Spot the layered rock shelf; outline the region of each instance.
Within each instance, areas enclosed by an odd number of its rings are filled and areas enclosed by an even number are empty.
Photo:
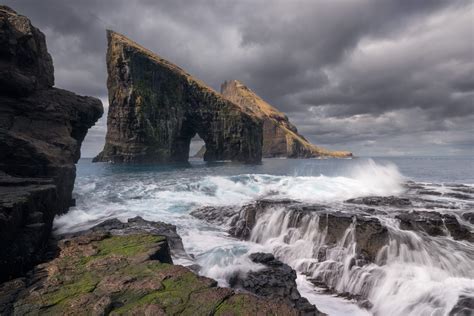
[[[102,152],[96,157],[95,161],[126,163],[179,162],[188,161],[190,141],[197,134],[204,140],[207,149],[204,155],[205,161],[228,160],[251,163],[260,161],[262,154],[262,121],[246,109],[224,98],[213,90],[178,67],[122,35],[112,31],[107,32],[108,43],[107,60],[109,101],[110,105],[107,124],[106,144]]]
[[[245,205],[225,206],[211,206],[195,209],[191,215],[220,227],[226,227],[230,236],[264,245],[267,249],[271,249],[276,258],[290,265],[325,292],[356,300],[364,309],[371,309],[374,296],[372,291],[384,275],[387,268],[395,262],[425,262],[434,258],[446,258],[441,262],[432,261],[434,266],[449,267],[456,266],[461,276],[469,276],[472,271],[470,264],[474,259],[472,251],[474,236],[472,229],[472,192],[470,187],[448,184],[439,189],[432,185],[406,182],[406,192],[397,196],[369,196],[321,204],[285,199],[262,199]],[[265,283],[260,283],[260,277],[248,273],[253,282],[237,281],[242,287],[265,292]],[[469,309],[472,299],[461,297],[453,310]],[[257,255],[260,260],[273,260],[269,255]],[[266,271],[271,275],[277,275],[278,271],[261,270],[260,274]]]
[[[55,215],[66,212],[73,201],[72,192],[75,179],[75,164],[80,156],[80,146],[89,128],[101,117],[103,110],[100,100],[90,97],[80,96],[68,91],[54,88],[54,71],[51,57],[48,53],[44,34],[32,25],[29,19],[0,4],[0,209],[0,281],[6,279],[24,271],[35,261],[50,234],[53,219]]]
[[[261,200],[238,208],[220,207],[205,207],[192,212],[193,216],[219,225],[230,224],[229,232],[231,236],[246,240],[251,239],[253,230],[259,219],[266,214],[271,214],[276,209],[286,209],[282,215],[280,223],[285,222],[289,227],[294,228],[306,227],[310,221],[316,219],[315,227],[324,237],[323,243],[325,247],[337,247],[339,241],[343,239],[348,229],[352,226],[355,231],[356,252],[360,258],[366,261],[374,261],[378,252],[388,241],[389,236],[387,228],[382,225],[377,218],[373,218],[370,214],[334,211],[329,207],[323,205],[302,203],[291,200]],[[260,242],[263,236],[255,236],[253,241]],[[319,259],[324,260],[324,251],[319,255]],[[282,226],[281,230],[286,229]]]
[[[170,250],[170,239],[175,239],[173,245],[179,248],[173,225],[150,222],[136,217],[125,224],[116,220],[108,221],[89,230],[72,235],[60,237],[57,243],[57,255],[54,260],[38,266],[25,277],[13,280],[0,285],[0,315],[13,314],[17,315],[32,314],[105,315],[300,315],[299,311],[285,302],[272,300],[246,293],[238,293],[231,289],[217,287],[217,282],[211,279],[199,276],[183,266],[173,265]],[[316,315],[316,309],[306,302],[305,306],[310,312],[305,315]]]

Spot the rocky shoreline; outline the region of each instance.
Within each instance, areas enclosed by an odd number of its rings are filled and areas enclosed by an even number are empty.
[[[275,253],[248,253],[251,261],[260,265],[259,269],[234,274],[229,280],[230,288],[220,288],[214,280],[196,275],[200,267],[173,265],[173,257],[193,259],[186,253],[175,226],[160,222],[151,222],[138,217],[124,223],[116,219],[108,220],[85,231],[58,236],[51,244],[57,247],[49,262],[39,264],[25,276],[0,285],[0,314],[35,313],[40,310],[46,312],[75,314],[79,305],[90,314],[187,314],[232,315],[245,314],[322,315],[317,308],[302,297],[297,288],[295,270],[283,262],[288,249],[275,249]],[[460,204],[456,210],[460,216],[441,212],[427,194],[417,193],[427,189],[407,182],[408,193],[400,196],[374,196],[347,200],[334,211],[334,205],[303,203],[291,200],[261,200],[239,207],[208,207],[197,209],[191,215],[220,226],[226,224],[232,237],[263,243],[266,237],[265,230],[271,223],[265,216],[281,212],[281,221],[289,228],[286,243],[292,244],[292,233],[311,232],[317,240],[319,232],[324,235],[314,253],[314,262],[298,269],[317,287],[325,289],[327,293],[357,301],[360,307],[370,310],[373,305],[366,294],[374,279],[364,278],[363,292],[341,291],[337,283],[345,269],[352,271],[350,277],[379,272],[377,267],[385,264],[387,247],[398,238],[406,238],[410,235],[400,235],[384,222],[381,215],[388,215],[399,223],[398,229],[425,237],[452,236],[453,240],[472,242],[473,232],[465,225],[464,218],[469,219],[469,208]],[[451,314],[468,310],[473,303],[471,297],[460,297]],[[462,201],[470,206],[471,196],[469,191]],[[456,207],[448,200],[443,205],[449,209]]]
[[[106,221],[86,231],[59,236],[50,236],[55,215],[66,213],[75,202],[72,195],[81,145],[88,131],[104,113],[100,100],[55,88],[53,61],[47,49],[45,35],[30,23],[28,18],[0,4],[0,184],[0,283],[0,315],[49,314],[183,314],[234,315],[249,314],[320,315],[319,311],[299,294],[295,281],[296,271],[276,260],[261,262],[264,273],[276,273],[272,285],[259,281],[259,287],[250,287],[245,275],[235,276],[236,290],[217,287],[216,281],[198,275],[190,270],[199,268],[173,265],[172,256],[189,258],[174,225],[135,218],[123,223],[115,219]],[[208,146],[205,156],[207,160],[229,159],[244,162],[259,162],[261,158],[261,122],[239,106],[227,100],[176,66],[164,60],[119,34],[109,31],[108,84],[111,96],[108,142],[98,160],[120,162],[187,161],[190,140],[197,132],[205,139]],[[159,149],[155,131],[143,139],[140,131],[162,127],[164,133],[169,132],[169,118],[150,127],[144,123],[157,119],[156,108],[145,106],[159,96],[156,92],[162,88],[171,89],[165,95],[174,95],[177,99],[161,99],[166,104],[171,103],[170,110],[159,117],[174,113],[174,105],[182,102],[193,105],[179,112],[175,141]],[[140,125],[143,130],[127,129],[135,135],[132,142],[120,150],[110,144],[131,135],[114,134],[115,115],[123,117],[122,106],[137,105],[142,110],[136,120],[121,122],[127,127]],[[131,101],[125,97],[129,91],[123,91],[123,76],[136,81],[129,88],[135,98]],[[157,89],[155,76],[162,76],[164,86]],[[128,56],[132,71],[123,63]],[[251,276],[255,280],[261,277],[257,270]],[[155,79],[150,80],[149,66]]]
[[[438,269],[434,273],[449,271],[449,278],[472,279],[474,231],[474,191],[472,186],[453,184],[440,185],[405,182],[405,192],[396,196],[365,196],[338,202],[321,204],[274,198],[277,192],[243,205],[201,207],[190,212],[196,218],[227,230],[228,236],[266,246],[268,251],[243,253],[244,257],[259,267],[243,273],[239,270],[228,278],[229,288],[218,287],[215,280],[199,275],[200,268],[196,263],[185,266],[173,264],[173,257],[195,262],[193,255],[187,253],[175,225],[148,221],[140,217],[131,218],[125,223],[117,219],[109,219],[85,231],[51,236],[55,215],[64,214],[75,202],[72,195],[81,145],[88,131],[104,113],[100,100],[54,87],[54,71],[52,59],[47,50],[45,36],[28,19],[5,6],[0,7],[0,250],[0,315],[46,314],[89,315],[324,315],[297,290],[297,275],[305,276],[317,287],[358,302],[360,306],[377,314],[377,299],[371,292],[380,281],[400,282],[406,275],[387,276],[387,266],[394,263],[402,272],[405,264],[420,264],[425,270]],[[229,160],[247,163],[260,163],[262,154],[266,157],[351,157],[349,152],[331,152],[310,144],[289,121],[285,115],[270,106],[249,89],[236,81],[225,83],[222,90],[227,99],[181,69],[120,34],[108,30],[108,49],[107,58],[110,105],[106,145],[95,160],[120,163],[144,163],[188,161],[190,140],[197,134],[206,142],[206,150],[202,152],[205,161]],[[456,294],[456,304],[449,310],[450,316],[474,310],[474,302],[469,285]],[[440,297],[428,291],[422,300],[436,306]]]
[[[211,279],[199,276],[186,267],[174,265],[171,256],[172,252],[182,254],[182,242],[173,225],[157,222],[150,222],[138,217],[123,223],[115,219],[106,221],[86,231],[56,237],[50,246],[57,252],[52,260],[37,266],[23,277],[0,284],[0,315],[18,315],[43,313],[77,315],[87,314],[102,315],[142,314],[147,315],[243,315],[257,314],[274,315],[322,315],[316,308],[300,296],[295,284],[296,272],[269,255],[257,254],[253,256],[255,261],[264,264],[268,268],[234,279],[237,290],[217,287],[217,282]],[[272,274],[272,279],[268,279],[268,274]]]
[[[350,199],[342,203],[330,204],[305,203],[293,200],[262,199],[242,206],[226,207],[205,207],[194,210],[191,214],[195,217],[221,227],[227,227],[229,234],[236,238],[264,245],[273,249],[275,257],[287,263],[292,262],[299,272],[305,275],[315,286],[325,290],[329,294],[333,294],[357,301],[362,308],[371,309],[374,303],[370,301],[370,291],[384,275],[383,267],[394,260],[404,261],[430,260],[428,252],[432,250],[434,258],[439,250],[439,257],[447,255],[444,251],[463,252],[468,257],[458,269],[468,275],[470,272],[469,263],[474,261],[471,250],[474,237],[472,217],[473,197],[470,186],[447,185],[442,188],[429,188],[425,185],[408,182],[406,186],[406,193],[399,196],[372,196]],[[469,297],[460,297],[453,310],[469,310],[474,301]],[[453,262],[439,263],[451,267],[457,259],[453,256]],[[459,188],[463,190],[463,195],[458,195]],[[446,196],[446,200],[438,199],[441,195]],[[299,259],[300,254],[305,259],[305,263]]]

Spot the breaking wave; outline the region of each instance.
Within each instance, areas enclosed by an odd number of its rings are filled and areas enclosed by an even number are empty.
[[[250,242],[233,239],[226,232],[226,227],[217,227],[190,216],[189,212],[202,206],[238,206],[260,199],[288,199],[328,205],[337,205],[348,199],[371,195],[384,196],[404,194],[406,179],[394,164],[387,163],[383,164],[368,160],[351,161],[336,170],[302,169],[279,171],[241,166],[218,170],[206,167],[172,170],[161,172],[137,172],[132,169],[103,175],[91,173],[78,177],[75,190],[77,205],[66,214],[56,219],[55,228],[60,233],[86,229],[106,219],[115,217],[124,220],[138,215],[148,220],[157,220],[175,224],[183,240],[186,251],[194,257],[194,262],[185,262],[190,259],[176,258],[175,262],[183,264],[198,263],[202,268],[201,273],[217,280],[220,285],[227,285],[228,278],[235,273],[258,269],[258,265],[251,262],[245,254],[256,251],[272,252],[299,272],[298,283],[301,292],[320,307],[332,315],[356,314],[365,315],[366,311],[343,299],[316,293],[313,287],[302,275],[325,279],[336,291],[363,295],[373,303],[372,311],[381,315],[390,314],[421,314],[435,312],[430,302],[437,301],[441,311],[449,310],[461,294],[472,286],[472,274],[467,266],[473,259],[465,255],[473,250],[471,245],[464,245],[443,239],[440,246],[435,238],[431,240],[420,240],[416,234],[403,231],[394,226],[390,228],[391,242],[384,251],[386,265],[377,262],[354,271],[349,269],[354,256],[353,227],[349,228],[339,248],[327,254],[328,259],[316,266],[315,249],[323,248],[325,232],[317,230],[319,217],[315,216],[310,217],[303,228],[290,228],[284,218],[290,215],[283,209],[276,209],[260,218],[253,230]],[[408,240],[411,248],[407,248],[400,240]],[[407,287],[415,291],[417,295],[408,295]],[[443,264],[452,267],[447,269]]]
[[[209,176],[205,175],[177,177],[161,178],[161,174],[153,175],[144,174],[140,176],[111,179],[94,175],[78,178],[75,190],[79,204],[67,214],[56,219],[55,225],[60,233],[72,230],[80,230],[91,226],[105,219],[115,217],[124,219],[140,215],[150,220],[158,220],[175,222],[177,215],[185,214],[192,208],[210,205],[240,205],[259,199],[280,199],[285,198],[308,202],[335,202],[362,196],[375,195],[383,196],[400,194],[404,190],[402,185],[404,178],[394,164],[378,164],[369,159],[339,171],[337,175],[297,176],[261,174],[243,174],[227,176]]]

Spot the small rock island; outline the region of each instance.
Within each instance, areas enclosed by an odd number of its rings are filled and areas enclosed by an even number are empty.
[[[263,143],[262,154],[264,158],[284,157],[291,158],[305,158],[326,157],[345,158],[353,156],[350,152],[344,151],[331,151],[315,145],[311,144],[305,137],[298,133],[296,126],[291,123],[285,114],[266,102],[250,89],[242,83],[236,80],[225,81],[221,86],[221,92],[223,96],[251,112],[257,117],[263,120]]]
[[[197,134],[204,140],[207,150],[203,157],[205,161],[228,160],[250,163],[260,162],[262,154],[262,121],[245,108],[226,99],[216,92],[178,67],[122,35],[109,30],[107,34],[108,43],[107,60],[109,100],[110,106],[108,116],[106,142],[104,149],[95,159],[96,161],[127,163],[181,162],[188,161],[190,141]]]

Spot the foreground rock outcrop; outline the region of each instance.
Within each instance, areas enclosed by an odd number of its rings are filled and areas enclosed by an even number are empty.
[[[32,314],[105,315],[298,315],[298,311],[285,303],[258,297],[250,294],[238,293],[228,288],[219,288],[214,280],[196,275],[187,268],[173,264],[170,254],[168,238],[157,233],[161,230],[167,234],[171,231],[168,224],[148,222],[140,218],[136,218],[125,224],[112,220],[87,231],[64,237],[58,243],[58,256],[53,260],[38,266],[25,277],[7,282],[0,286],[0,314],[4,315],[13,314],[17,315]]]
[[[351,152],[341,151],[331,151],[312,144],[301,135],[285,114],[279,111],[274,107],[263,100],[253,91],[237,80],[233,80],[228,82],[224,82],[221,87],[221,92],[224,97],[253,113],[257,117],[263,120],[263,150],[262,148],[263,157],[277,157],[300,158],[323,157],[334,157],[343,158],[352,156]]]
[[[54,88],[54,71],[51,57],[47,51],[45,36],[25,18],[6,6],[0,5],[0,208],[0,281],[24,271],[35,260],[49,235],[54,215],[65,212],[73,202],[72,193],[75,177],[75,164],[80,156],[80,146],[88,130],[103,113],[102,103],[97,98],[79,96],[71,92]]]
[[[230,160],[244,162],[260,162],[262,152],[262,122],[249,111],[229,101],[175,65],[165,60],[122,35],[111,31],[107,32],[108,44],[107,59],[109,100],[110,106],[108,115],[106,143],[103,151],[96,157],[95,161],[107,161],[119,163],[181,162],[188,160],[191,139],[197,134],[205,141],[207,150],[203,157],[205,161],[222,160]]]
[[[296,272],[289,266],[276,259],[271,253],[253,253],[249,256],[252,261],[264,265],[263,269],[256,271],[250,271],[245,275],[236,275],[230,280],[232,287],[240,288],[260,296],[283,302],[297,309],[301,315],[325,315],[319,312],[315,306],[309,303],[307,299],[301,296],[297,288],[296,279]]]

